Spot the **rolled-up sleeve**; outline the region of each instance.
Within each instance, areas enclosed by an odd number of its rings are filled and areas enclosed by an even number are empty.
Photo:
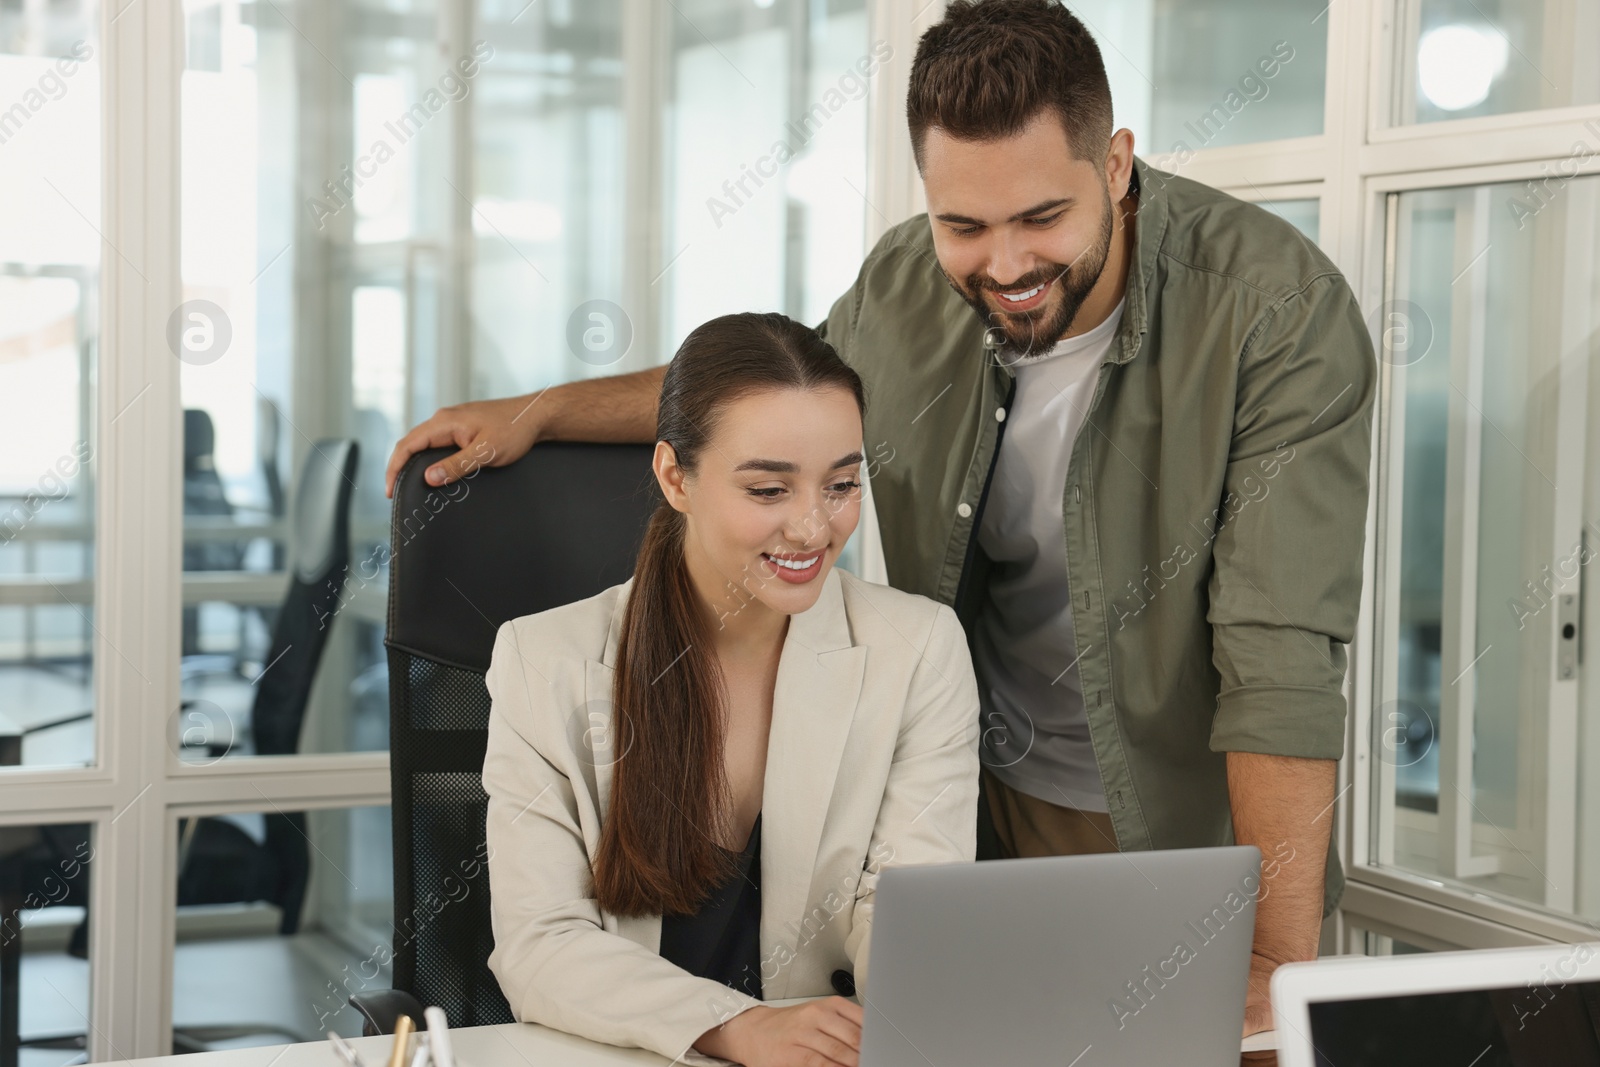
[[[1210,741],[1211,749],[1337,760],[1344,746],[1346,644],[1354,638],[1361,592],[1377,365],[1360,309],[1342,276],[1320,275],[1265,313],[1244,347],[1238,374],[1233,437],[1214,547],[1207,619],[1212,629],[1213,662],[1221,681]]]

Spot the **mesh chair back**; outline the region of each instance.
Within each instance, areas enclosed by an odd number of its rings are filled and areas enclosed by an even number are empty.
[[[654,446],[547,442],[507,468],[488,468],[443,490],[425,485],[421,472],[455,450],[435,449],[414,455],[396,479],[392,525],[387,646],[390,680],[392,808],[395,888],[394,986],[445,1010],[452,1027],[512,1021],[512,1014],[486,962],[493,946],[484,842],[487,798],[481,782],[490,702],[484,682],[496,631],[508,619],[572,602],[628,580],[656,498],[650,465]]]

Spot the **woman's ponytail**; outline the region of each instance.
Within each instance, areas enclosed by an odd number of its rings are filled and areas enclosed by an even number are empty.
[[[713,844],[721,835],[726,789],[721,739],[725,714],[721,676],[709,644],[704,608],[690,583],[682,552],[685,516],[663,501],[653,514],[645,534],[621,628],[613,697],[611,752],[619,754],[613,766],[611,801],[594,866],[596,896],[603,909],[619,915],[690,913],[708,888],[730,874],[732,864]]]
[[[687,517],[662,499],[645,533],[620,631],[611,720],[614,759],[609,809],[593,864],[596,900],[604,911],[619,915],[684,914],[693,912],[714,887],[732,874],[732,860],[716,844],[727,839],[731,815],[723,752],[727,708],[726,691],[713,643],[714,611],[692,584],[683,553]],[[864,416],[866,400],[861,379],[815,331],[780,314],[739,314],[713,319],[694,330],[679,348],[662,382],[656,438],[672,447],[679,468],[692,475],[726,405],[746,395],[768,389],[844,388],[853,394]]]

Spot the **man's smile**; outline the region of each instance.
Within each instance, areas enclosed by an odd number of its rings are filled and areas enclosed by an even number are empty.
[[[994,290],[990,290],[998,300],[1001,308],[1007,312],[1024,312],[1039,306],[1048,296],[1055,281],[1055,278],[1029,289],[1013,293],[1006,293]]]

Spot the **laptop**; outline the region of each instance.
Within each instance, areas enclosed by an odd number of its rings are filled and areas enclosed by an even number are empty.
[[[1342,957],[1285,965],[1273,974],[1272,990],[1280,1067],[1413,1067],[1418,1064],[1449,1064],[1470,1067],[1600,1067],[1600,942],[1536,947],[1378,957]]]
[[[863,995],[862,1067],[970,1067],[974,1064],[1050,1065],[1054,1067],[1129,1067],[1180,1063],[1194,1067],[1237,1067],[1261,863],[1256,847],[1235,846],[886,868],[877,887],[870,974]]]

